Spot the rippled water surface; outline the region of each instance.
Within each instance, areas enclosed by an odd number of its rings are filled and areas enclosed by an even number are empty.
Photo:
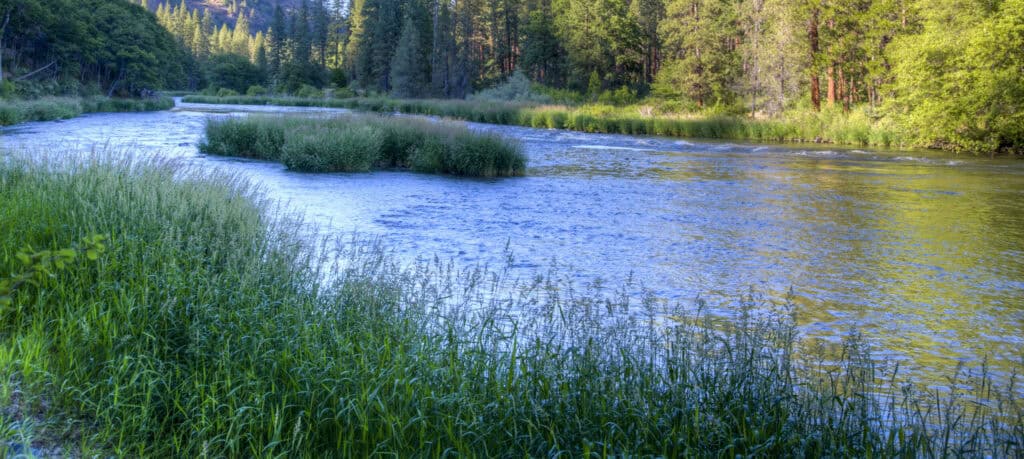
[[[504,264],[506,243],[514,251],[515,269],[525,275],[547,268],[553,260],[569,266],[581,283],[601,278],[609,285],[621,285],[631,275],[666,300],[687,302],[700,295],[725,315],[750,288],[779,299],[792,287],[804,333],[832,340],[857,327],[890,358],[943,375],[959,361],[977,364],[986,355],[997,371],[1010,371],[1024,358],[1024,161],[958,157],[932,152],[887,152],[801,146],[767,146],[600,134],[474,124],[470,127],[522,140],[530,162],[528,177],[492,180],[467,179],[399,172],[356,174],[307,174],[288,172],[279,164],[205,156],[196,151],[206,119],[245,111],[334,112],[330,110],[180,104],[176,111],[136,114],[97,114],[60,122],[30,123],[3,131],[2,145],[41,153],[71,147],[81,151],[114,149],[137,155],[171,157],[241,173],[264,187],[273,198],[286,202],[328,233],[378,234],[403,256],[453,258],[458,264]]]

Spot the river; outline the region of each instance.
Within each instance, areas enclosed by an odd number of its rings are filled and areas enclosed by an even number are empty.
[[[780,300],[792,288],[802,333],[833,343],[851,330],[861,330],[881,358],[936,376],[949,374],[959,362],[974,367],[986,358],[997,375],[1023,368],[1024,349],[1024,161],[955,156],[938,152],[894,152],[800,145],[781,146],[612,135],[477,124],[470,127],[521,140],[530,162],[527,177],[483,180],[387,171],[358,174],[309,174],[289,172],[277,163],[206,156],[197,151],[206,118],[253,112],[344,112],[340,110],[179,104],[174,111],[124,114],[95,114],[64,121],[29,123],[3,130],[0,146],[37,152],[105,150],[140,156],[173,157],[187,163],[238,173],[261,185],[271,197],[302,213],[324,233],[377,235],[406,259],[437,256],[462,265],[506,263],[506,244],[515,256],[514,271],[528,277],[556,262],[582,284],[600,278],[611,287],[634,278],[666,301],[690,302],[699,295],[726,317],[739,298],[752,290]]]

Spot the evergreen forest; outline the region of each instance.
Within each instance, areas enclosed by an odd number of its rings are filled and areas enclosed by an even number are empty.
[[[63,81],[55,90],[68,92],[83,86],[106,94],[136,95],[144,88],[207,90],[224,95],[246,92],[322,96],[321,88],[333,88],[336,97],[384,95],[400,98],[463,98],[489,95],[524,102],[626,106],[640,105],[655,113],[771,119],[799,113],[835,112],[913,133],[915,145],[990,153],[1019,153],[1024,142],[1024,0],[300,0],[132,1],[4,0],[0,4],[3,73],[16,79],[35,71],[27,81]],[[529,79],[526,91],[501,91],[500,87]]]

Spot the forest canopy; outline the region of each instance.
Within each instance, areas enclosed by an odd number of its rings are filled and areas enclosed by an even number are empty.
[[[72,93],[80,92],[84,87],[110,95],[137,95],[144,90],[184,85],[190,56],[177,45],[171,34],[159,25],[152,14],[131,2],[99,0],[0,0],[2,71],[5,78],[29,80],[49,80],[58,82],[62,86],[55,92]]]

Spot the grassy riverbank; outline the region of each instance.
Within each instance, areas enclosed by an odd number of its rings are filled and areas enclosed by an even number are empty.
[[[873,119],[868,113],[861,111],[846,114],[837,109],[820,112],[793,113],[777,119],[761,120],[728,116],[710,116],[664,113],[654,113],[650,107],[637,106],[621,107],[602,105],[587,105],[576,107],[492,101],[370,98],[328,99],[311,99],[284,97],[244,96],[220,97],[204,96],[187,96],[182,101],[196,103],[334,107],[379,112],[395,112],[429,115],[485,123],[574,130],[583,132],[665,136],[691,138],[746,140],[768,142],[816,142],[896,148],[913,146],[891,123]]]
[[[346,116],[329,119],[317,119],[297,117],[253,117],[210,120],[206,127],[206,140],[200,147],[201,151],[212,154],[249,157],[279,161],[292,170],[315,172],[357,172],[386,168],[402,168],[420,172],[486,177],[524,175],[526,158],[517,142],[491,134],[474,133],[461,125],[406,118],[385,118],[371,116]]]
[[[154,164],[16,158],[0,161],[0,277],[7,301],[0,309],[0,455],[9,442],[62,445],[66,454],[168,457],[439,455],[498,456],[616,455],[635,456],[907,456],[986,455],[1013,457],[1024,453],[1024,410],[1019,399],[983,378],[951,380],[952,394],[920,393],[873,373],[862,342],[854,338],[830,355],[804,351],[787,309],[744,300],[736,320],[724,324],[708,315],[647,300],[631,304],[624,295],[577,289],[560,273],[517,281],[506,271],[492,272],[428,262],[400,268],[379,245],[355,242],[335,246],[335,264],[318,257],[298,235],[308,232],[297,222],[276,216],[260,194],[238,180]],[[962,385],[980,388],[964,395]]]
[[[79,98],[75,97],[48,97],[37,99],[0,99],[0,126],[4,126],[33,121],[44,121],[73,118],[85,113],[106,112],[134,112],[166,110],[174,107],[174,100],[164,97],[152,99],[129,99],[98,97]]]

